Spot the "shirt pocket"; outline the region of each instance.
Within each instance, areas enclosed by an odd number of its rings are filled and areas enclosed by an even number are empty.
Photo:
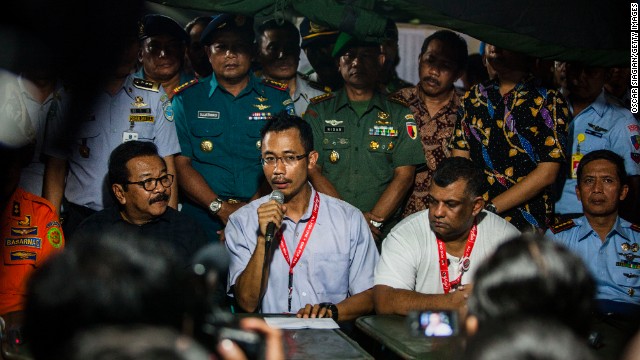
[[[315,290],[319,294],[325,294],[329,296],[346,296],[349,288],[349,255],[337,253],[318,253],[313,255],[313,261],[311,265],[312,279],[312,284],[322,284],[321,288]]]
[[[191,141],[193,152],[193,157],[200,162],[214,165],[216,157],[214,154],[218,153],[216,148],[222,141],[222,137],[224,134],[224,125],[222,121],[218,120],[202,120],[200,119],[192,123],[191,130],[192,137]]]
[[[323,155],[322,162],[323,170],[330,173],[339,169],[341,164],[350,162],[351,144],[351,140],[350,138],[333,134],[325,134],[322,144]]]

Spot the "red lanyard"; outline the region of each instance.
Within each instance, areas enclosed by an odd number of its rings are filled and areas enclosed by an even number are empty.
[[[315,194],[311,217],[306,226],[302,236],[296,248],[292,262],[290,259],[288,249],[283,235],[281,235],[280,245],[280,249],[285,259],[289,265],[288,299],[288,310],[290,313],[291,309],[293,283],[293,269],[297,264],[307,244],[316,222],[319,206],[320,198],[317,191]]]
[[[439,259],[441,279],[443,288],[445,294],[448,294],[452,288],[460,284],[463,273],[468,271],[470,263],[470,255],[474,246],[477,234],[477,226],[474,222],[474,224],[470,231],[464,251],[464,255],[460,261],[461,267],[459,276],[454,281],[449,281],[448,261],[446,255],[446,248],[445,244],[441,239],[437,239]]]

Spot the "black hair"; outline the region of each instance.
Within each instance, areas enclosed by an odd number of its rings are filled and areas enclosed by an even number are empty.
[[[266,31],[271,30],[283,30],[297,38],[297,45],[299,45],[301,39],[299,30],[294,24],[289,21],[285,20],[271,19],[266,21],[256,28],[256,42],[259,47],[262,41],[262,36]]]
[[[60,352],[76,332],[98,325],[113,324],[143,324],[168,326],[180,330],[186,310],[184,274],[170,248],[165,244],[149,239],[131,236],[98,235],[90,241],[76,242],[48,261],[34,272],[28,283],[25,313],[25,335],[35,359],[62,359]]]
[[[520,315],[553,318],[572,329],[577,335],[586,337],[589,331],[591,313],[594,308],[595,283],[581,259],[562,246],[551,241],[538,234],[528,233],[500,245],[492,256],[486,259],[478,268],[474,277],[472,294],[468,302],[469,314],[477,316],[480,329],[489,320]]]
[[[439,40],[447,46],[450,46],[454,54],[454,60],[458,70],[462,70],[466,69],[468,57],[467,43],[461,36],[450,30],[439,30],[424,39],[421,49],[420,56],[421,58],[426,51],[431,40]]]
[[[578,338],[570,329],[552,318],[544,317],[534,317],[518,316],[509,318],[493,319],[484,325],[468,342],[463,359],[468,360],[492,360],[499,359],[522,360],[593,360],[597,359],[588,346],[586,340]]]
[[[434,173],[432,181],[439,187],[446,187],[459,180],[465,180],[467,183],[465,192],[472,197],[481,196],[484,192],[485,183],[483,171],[474,163],[469,159],[461,157],[451,157],[445,159],[439,163]]]
[[[158,153],[157,147],[154,143],[146,141],[139,141],[128,141],[116,147],[112,152],[109,159],[108,172],[109,185],[110,187],[114,184],[122,184],[124,189],[127,190],[126,182],[128,182],[130,175],[126,165],[128,161],[134,158],[144,156],[157,156],[166,164],[162,158]]]
[[[596,160],[606,160],[612,163],[616,166],[616,172],[621,184],[627,184],[627,174],[625,168],[624,159],[620,156],[612,151],[603,149],[604,150],[598,150],[587,153],[580,161],[577,170],[577,175],[578,183],[580,183],[585,166],[589,163]]]
[[[261,130],[261,137],[263,141],[265,136],[268,132],[281,132],[293,128],[298,129],[300,136],[300,140],[303,146],[305,153],[310,153],[313,149],[313,133],[311,127],[308,123],[298,116],[289,114],[285,111],[281,111],[281,112],[270,118]]]

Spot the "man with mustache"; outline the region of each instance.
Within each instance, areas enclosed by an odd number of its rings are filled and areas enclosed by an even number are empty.
[[[439,162],[450,155],[450,151],[447,146],[457,119],[457,114],[462,94],[458,94],[453,83],[464,74],[467,62],[467,46],[465,40],[454,32],[447,30],[440,30],[431,35],[424,40],[419,57],[419,72],[420,80],[418,84],[412,87],[400,90],[396,95],[408,103],[418,127],[426,164],[417,169],[412,192],[408,200],[403,213],[405,217],[413,213],[427,208],[428,189],[433,174]]]
[[[251,18],[221,13],[209,23],[202,33],[201,40],[213,69],[213,74],[183,88],[172,100],[181,153],[176,159],[177,173],[184,197],[182,211],[202,225],[211,241],[217,240],[230,215],[253,198],[257,198],[264,178],[259,160],[260,154],[260,130],[271,115],[285,109],[293,115],[295,107],[286,90],[286,85],[270,80],[259,80],[251,71],[251,64],[255,57],[254,36]]]
[[[257,44],[258,59],[262,67],[262,74],[264,78],[287,84],[290,96],[294,102],[297,115],[303,116],[311,98],[324,94],[330,88],[325,88],[318,83],[303,79],[302,75],[297,73],[301,50],[300,45],[300,34],[297,28],[290,22],[285,20],[281,23],[275,19],[267,21],[258,27],[256,40]]]
[[[204,231],[189,217],[168,206],[174,175],[169,173],[164,159],[158,155],[156,145],[150,142],[138,141],[129,141],[118,146],[110,155],[109,162],[108,182],[118,205],[100,211],[89,217],[79,225],[72,237],[71,242],[93,241],[97,234],[113,234],[119,237],[130,237],[141,236],[169,244],[174,250],[179,259],[187,266],[192,255],[201,247],[208,243]]]
[[[437,167],[429,188],[428,209],[412,214],[393,228],[383,243],[381,257],[375,272],[374,300],[376,313],[405,315],[412,310],[457,310],[463,308],[471,291],[471,280],[480,263],[491,254],[502,243],[521,234],[517,229],[499,216],[483,210],[485,202],[482,197],[484,181],[483,171],[470,160],[460,157],[445,158]]]
[[[378,253],[367,224],[361,212],[349,204],[316,191],[308,181],[308,173],[315,165],[319,155],[313,148],[313,135],[310,126],[298,117],[281,113],[266,124],[262,132],[262,161],[264,174],[271,187],[284,195],[284,203],[279,203],[268,196],[255,200],[232,215],[225,230],[226,242],[231,258],[229,273],[228,290],[244,310],[253,312],[259,310],[265,313],[297,313],[298,317],[330,317],[339,321],[352,320],[373,310],[372,293],[374,267],[378,259]],[[269,222],[275,224],[276,231],[270,246],[265,239]],[[266,257],[269,265],[263,270]]]
[[[424,163],[424,156],[418,140],[418,129],[413,116],[403,100],[395,97],[388,97],[376,91],[378,77],[385,59],[380,44],[362,41],[346,33],[340,33],[332,54],[338,61],[340,71],[345,83],[343,89],[312,99],[304,117],[314,130],[314,147],[319,154],[317,163],[310,171],[311,182],[318,191],[340,198],[357,207],[363,212],[376,241],[382,241],[384,226],[388,231],[398,219],[402,204],[413,182],[416,164]]]
[[[584,261],[596,281],[596,296],[597,311],[592,328],[603,334],[603,346],[598,351],[605,358],[617,359],[631,337],[637,331],[640,320],[640,235],[640,226],[633,224],[619,216],[619,206],[629,193],[629,178],[625,169],[625,159],[610,150],[596,150],[584,155],[577,168],[577,184],[574,191],[582,205],[584,216],[552,226],[546,234],[555,241],[567,247]]]

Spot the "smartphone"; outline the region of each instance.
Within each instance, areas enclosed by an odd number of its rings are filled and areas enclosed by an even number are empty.
[[[454,336],[459,334],[459,330],[458,315],[457,311],[444,311],[418,311],[410,312],[407,317],[407,321],[410,331],[413,336],[440,337]]]

